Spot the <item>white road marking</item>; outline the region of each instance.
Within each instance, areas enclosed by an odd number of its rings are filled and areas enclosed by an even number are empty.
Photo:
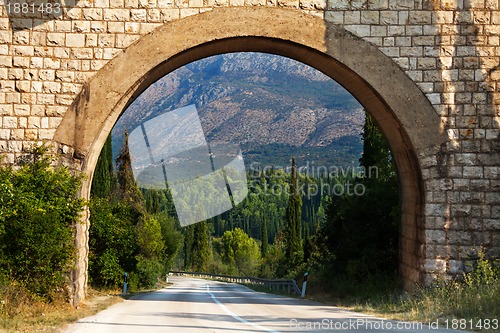
[[[256,328],[263,331],[271,333],[281,333],[278,331],[272,330],[257,324],[248,321],[240,317],[231,311],[223,304],[219,301],[215,295],[211,292],[208,283],[206,286],[207,291],[210,295],[213,301],[226,313],[235,319],[245,324]]]

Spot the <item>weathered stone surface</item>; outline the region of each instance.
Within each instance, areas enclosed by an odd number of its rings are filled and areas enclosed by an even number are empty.
[[[424,265],[423,269],[427,272],[432,273],[445,273],[446,271],[446,260],[440,259],[426,259]]]

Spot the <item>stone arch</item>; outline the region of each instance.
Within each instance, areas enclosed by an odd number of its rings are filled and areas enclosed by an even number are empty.
[[[165,24],[136,42],[109,62],[86,84],[65,115],[55,134],[54,142],[72,147],[75,152],[74,156],[81,161],[82,170],[88,177],[82,189],[82,196],[88,197],[94,168],[102,146],[117,119],[128,105],[153,82],[177,68],[196,60],[221,53],[249,51],[272,53],[295,59],[318,69],[338,82],[351,92],[374,118],[389,142],[397,164],[402,192],[402,225],[400,247],[400,267],[406,286],[422,282],[424,275],[422,266],[425,255],[424,187],[420,167],[419,156],[423,156],[425,151],[438,147],[447,139],[440,129],[440,119],[431,104],[413,81],[388,57],[375,46],[320,18],[291,9],[234,7],[216,9]],[[88,220],[78,231],[77,242],[80,246],[80,255],[74,284],[76,300],[84,296],[86,281]]]

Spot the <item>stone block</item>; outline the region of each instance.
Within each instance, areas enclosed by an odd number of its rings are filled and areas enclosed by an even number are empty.
[[[425,259],[424,267],[423,268],[425,272],[443,273],[446,272],[446,260],[440,259]]]
[[[11,92],[5,94],[5,102],[8,103],[20,103],[20,100],[21,94],[17,92]]]
[[[432,46],[435,44],[435,40],[434,36],[417,36],[412,38],[413,44],[415,46]]]
[[[161,14],[162,16],[164,21],[169,21],[178,19],[180,16],[180,10],[178,9],[163,9],[161,10]]]
[[[108,22],[107,27],[107,32],[110,33],[117,33],[121,34],[125,32],[125,23],[123,22]],[[145,22],[145,18],[144,16],[144,20]],[[145,12],[144,13],[145,15]]]
[[[483,167],[481,166],[464,166],[463,169],[463,177],[466,178],[472,179],[475,178],[482,178],[483,176]]]
[[[410,11],[409,14],[409,24],[431,24],[432,22],[432,12],[430,11]]]
[[[427,242],[429,242],[435,244],[445,244],[446,242],[446,232],[442,230],[426,230],[425,233],[426,238]]]
[[[411,58],[418,57],[422,57],[423,55],[423,48],[419,46],[415,46],[417,47],[401,47],[400,50],[400,55],[406,57],[413,57]]]
[[[98,33],[103,33],[107,31],[107,26],[106,22],[99,21],[95,22],[91,22],[91,32]]]
[[[14,106],[14,115],[18,117],[30,115],[30,105],[21,104],[17,104],[15,105]]]
[[[91,48],[73,48],[70,53],[72,57],[76,58],[77,59],[92,59],[93,57],[93,49]]]
[[[125,27],[124,25],[125,33],[138,34],[140,33],[140,24],[136,22],[125,22]],[[166,19],[162,9],[162,11],[160,13],[161,18],[162,16],[162,20],[166,20],[168,21],[170,19]],[[177,12],[179,11],[177,10],[173,10]]]
[[[6,117],[3,117],[3,128],[7,129],[11,129],[19,127],[18,126],[17,117],[8,116],[4,116]]]
[[[24,129],[24,128],[28,127],[28,118],[26,117],[18,117],[17,120],[17,127],[20,128]]]
[[[40,117],[30,116],[32,117],[28,117],[28,120],[27,127],[32,129],[36,129],[40,128]]]
[[[387,36],[387,28],[388,27],[384,26],[371,25],[370,30],[370,36],[375,37],[382,37]]]
[[[328,2],[328,8],[338,10],[345,10],[349,9],[349,5],[350,1],[348,0],[331,0],[329,1]]]
[[[66,46],[69,47],[84,47],[85,45],[85,34],[75,34],[71,33],[73,34],[66,34]]]
[[[12,129],[11,132],[10,136],[10,140],[17,140],[21,141],[24,140],[24,129],[20,129],[21,128],[17,129]]]
[[[325,16],[325,20],[328,22],[335,24],[343,24],[344,22],[344,16],[343,12],[339,11],[326,11]]]
[[[477,162],[477,156],[476,154],[468,153],[463,153],[459,154],[456,154],[454,155],[455,161],[457,165],[475,165]]]
[[[370,36],[370,26],[368,25],[348,25],[344,26],[345,29],[360,37],[366,37]]]
[[[464,266],[462,261],[458,260],[449,260],[448,263],[448,272],[452,274],[459,274],[463,272]]]
[[[364,24],[379,24],[380,20],[380,16],[378,11],[365,11],[361,12],[361,23]]]
[[[140,38],[140,35],[125,34],[123,35],[118,35],[116,41],[116,46],[120,48],[125,48],[127,47]]]
[[[428,216],[435,216],[437,217],[442,216],[447,214],[448,210],[448,209],[447,205],[443,204],[426,204],[425,207],[425,214]]]
[[[38,130],[36,129],[26,129],[25,132],[25,140],[32,141],[33,141],[37,140],[38,136]]]
[[[379,18],[380,24],[387,25],[397,25],[398,23],[398,12],[396,11],[381,11],[379,15]]]
[[[451,11],[445,11],[440,10],[432,12],[432,23],[437,24],[452,24],[454,21],[454,13]]]
[[[147,14],[147,10],[145,9],[131,9],[130,12],[130,17],[132,21],[146,22]]]
[[[372,10],[383,10],[388,9],[389,5],[389,0],[368,0],[368,8]]]
[[[39,135],[39,139],[42,140],[52,140],[54,136],[55,132],[55,129],[41,129],[38,131]]]
[[[360,24],[361,22],[361,16],[359,11],[348,11],[344,12],[344,23],[347,25]]]
[[[470,182],[470,187],[469,185],[470,190],[475,191],[484,191],[490,189],[490,187],[491,185],[489,180],[487,179],[471,179]],[[484,193],[475,193],[478,195],[482,195]]]
[[[125,9],[104,9],[103,16],[105,21],[126,21],[130,19],[130,14],[131,10]]]
[[[100,8],[84,8],[82,11],[83,20],[84,19],[90,21],[98,21],[103,19],[103,10]],[[90,23],[89,21],[89,25],[91,25]]]
[[[417,59],[417,69],[425,70],[436,69],[436,59],[434,58],[421,57]]]
[[[11,140],[7,142],[7,151],[13,153],[19,153],[23,151],[23,148],[22,141],[15,141]]]
[[[500,194],[499,196],[497,192],[485,192],[485,204],[490,205],[496,204],[500,204]]]
[[[4,129],[0,128],[0,140],[4,141],[5,140],[9,140],[10,138],[10,130],[8,129]]]

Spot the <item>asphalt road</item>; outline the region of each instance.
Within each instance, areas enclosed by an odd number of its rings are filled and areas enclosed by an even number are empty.
[[[170,277],[171,286],[154,292],[141,295],[112,306],[94,316],[84,318],[69,327],[65,333],[85,332],[100,333],[110,332],[114,333],[129,332],[139,333],[162,332],[184,333],[189,332],[231,333],[238,332],[267,332],[271,333],[284,332],[414,332],[425,333],[464,332],[434,328],[418,323],[406,323],[379,319],[306,300],[284,297],[253,291],[246,287],[240,285],[182,277]]]

